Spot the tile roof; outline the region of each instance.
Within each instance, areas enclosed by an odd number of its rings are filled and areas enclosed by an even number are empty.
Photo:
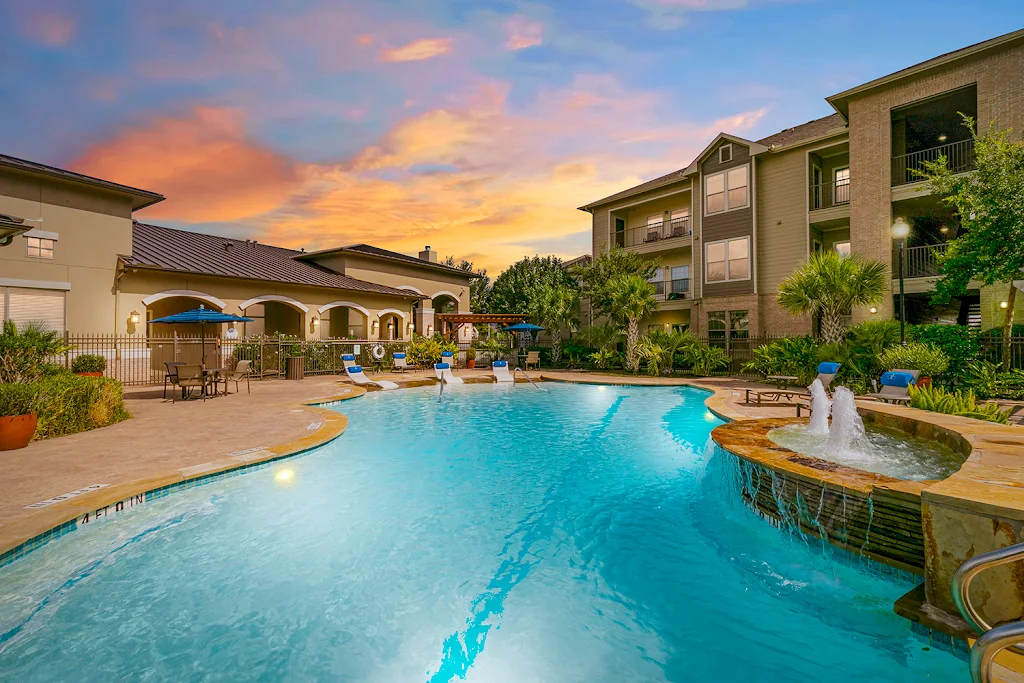
[[[837,113],[832,114],[782,131],[756,141],[762,145],[784,147],[821,137],[837,129],[846,129],[846,123],[842,116]]]
[[[298,259],[303,252],[258,243],[254,241],[239,240],[134,222],[132,237],[132,255],[121,257],[127,265],[158,268],[173,271],[324,287],[413,298],[419,297],[407,291],[352,278]]]
[[[439,263],[424,260],[417,257],[404,254],[365,244],[357,244],[347,246],[304,253],[297,257],[306,260],[311,260],[319,255],[340,252],[357,252],[364,255],[398,261],[421,267],[428,268],[472,278],[477,276],[475,274]]]
[[[138,210],[164,200],[164,196],[158,193],[140,189],[66,170],[6,155],[0,154],[0,165],[26,172],[45,175],[77,183],[86,184],[130,195],[138,201],[133,202],[133,209]]]

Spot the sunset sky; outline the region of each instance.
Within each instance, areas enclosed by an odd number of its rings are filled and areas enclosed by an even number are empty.
[[[361,241],[413,254],[425,245],[496,271],[526,255],[552,253],[568,259],[590,251],[589,217],[575,207],[686,165],[719,130],[754,139],[832,112],[823,97],[902,67],[1024,26],[1024,2],[1012,1],[586,0],[535,2],[465,0],[241,2],[237,0],[109,1],[2,0],[0,152],[164,193],[168,200],[136,215],[140,220],[309,250]]]

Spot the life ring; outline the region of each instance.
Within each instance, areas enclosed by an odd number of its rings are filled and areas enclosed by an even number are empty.
[[[379,361],[383,359],[385,355],[385,349],[382,344],[378,343],[372,347],[371,351],[371,355],[373,359]]]

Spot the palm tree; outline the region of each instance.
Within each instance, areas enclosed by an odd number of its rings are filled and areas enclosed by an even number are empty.
[[[779,286],[777,299],[782,308],[794,315],[816,314],[820,317],[822,336],[825,343],[841,342],[846,334],[842,324],[842,317],[849,314],[853,307],[879,303],[885,291],[886,267],[881,262],[865,260],[855,255],[844,257],[833,251],[813,254]]]
[[[579,310],[579,296],[576,290],[566,285],[553,285],[546,288],[541,299],[540,320],[547,330],[551,340],[552,348],[551,359],[554,364],[560,362],[562,348],[561,341],[562,329],[566,327],[570,328],[578,324],[577,314]]]
[[[613,317],[623,322],[626,328],[626,366],[635,373],[639,371],[640,358],[637,352],[637,342],[640,337],[640,321],[657,310],[658,306],[654,296],[656,287],[639,275],[625,275],[615,278],[611,284],[611,297],[610,308]]]
[[[664,364],[664,368],[666,372],[671,373],[674,368],[674,361],[676,354],[684,350],[699,341],[692,334],[687,331],[676,331],[669,332],[662,330],[656,330],[649,333],[648,336],[652,341],[663,348],[665,353]]]

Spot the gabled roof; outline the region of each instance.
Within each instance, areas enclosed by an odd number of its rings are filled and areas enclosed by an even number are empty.
[[[848,103],[851,97],[864,93],[873,89],[891,84],[899,80],[919,75],[930,70],[944,66],[952,62],[994,49],[1003,47],[1008,44],[1024,40],[1024,28],[944,54],[857,86],[826,98],[829,103],[843,118],[848,120]]]
[[[833,114],[787,129],[761,139],[758,143],[769,148],[788,147],[831,135],[839,134],[847,131],[847,125],[844,119],[837,112]]]
[[[134,222],[132,236],[132,255],[120,257],[126,266],[217,276],[322,287],[395,296],[418,300],[421,296],[407,291],[352,278],[298,259],[302,252],[258,243],[254,241],[232,239],[142,223]]]
[[[310,252],[301,253],[296,258],[303,260],[314,260],[318,257],[333,253],[354,253],[358,255],[401,262],[405,264],[469,278],[479,277],[474,273],[442,264],[424,260],[416,257],[365,244],[357,244]]]
[[[164,196],[155,192],[144,190],[54,167],[6,155],[0,154],[0,167],[6,167],[27,173],[55,178],[74,183],[87,185],[108,190],[132,197],[132,210],[138,210],[154,204],[164,200]]]

